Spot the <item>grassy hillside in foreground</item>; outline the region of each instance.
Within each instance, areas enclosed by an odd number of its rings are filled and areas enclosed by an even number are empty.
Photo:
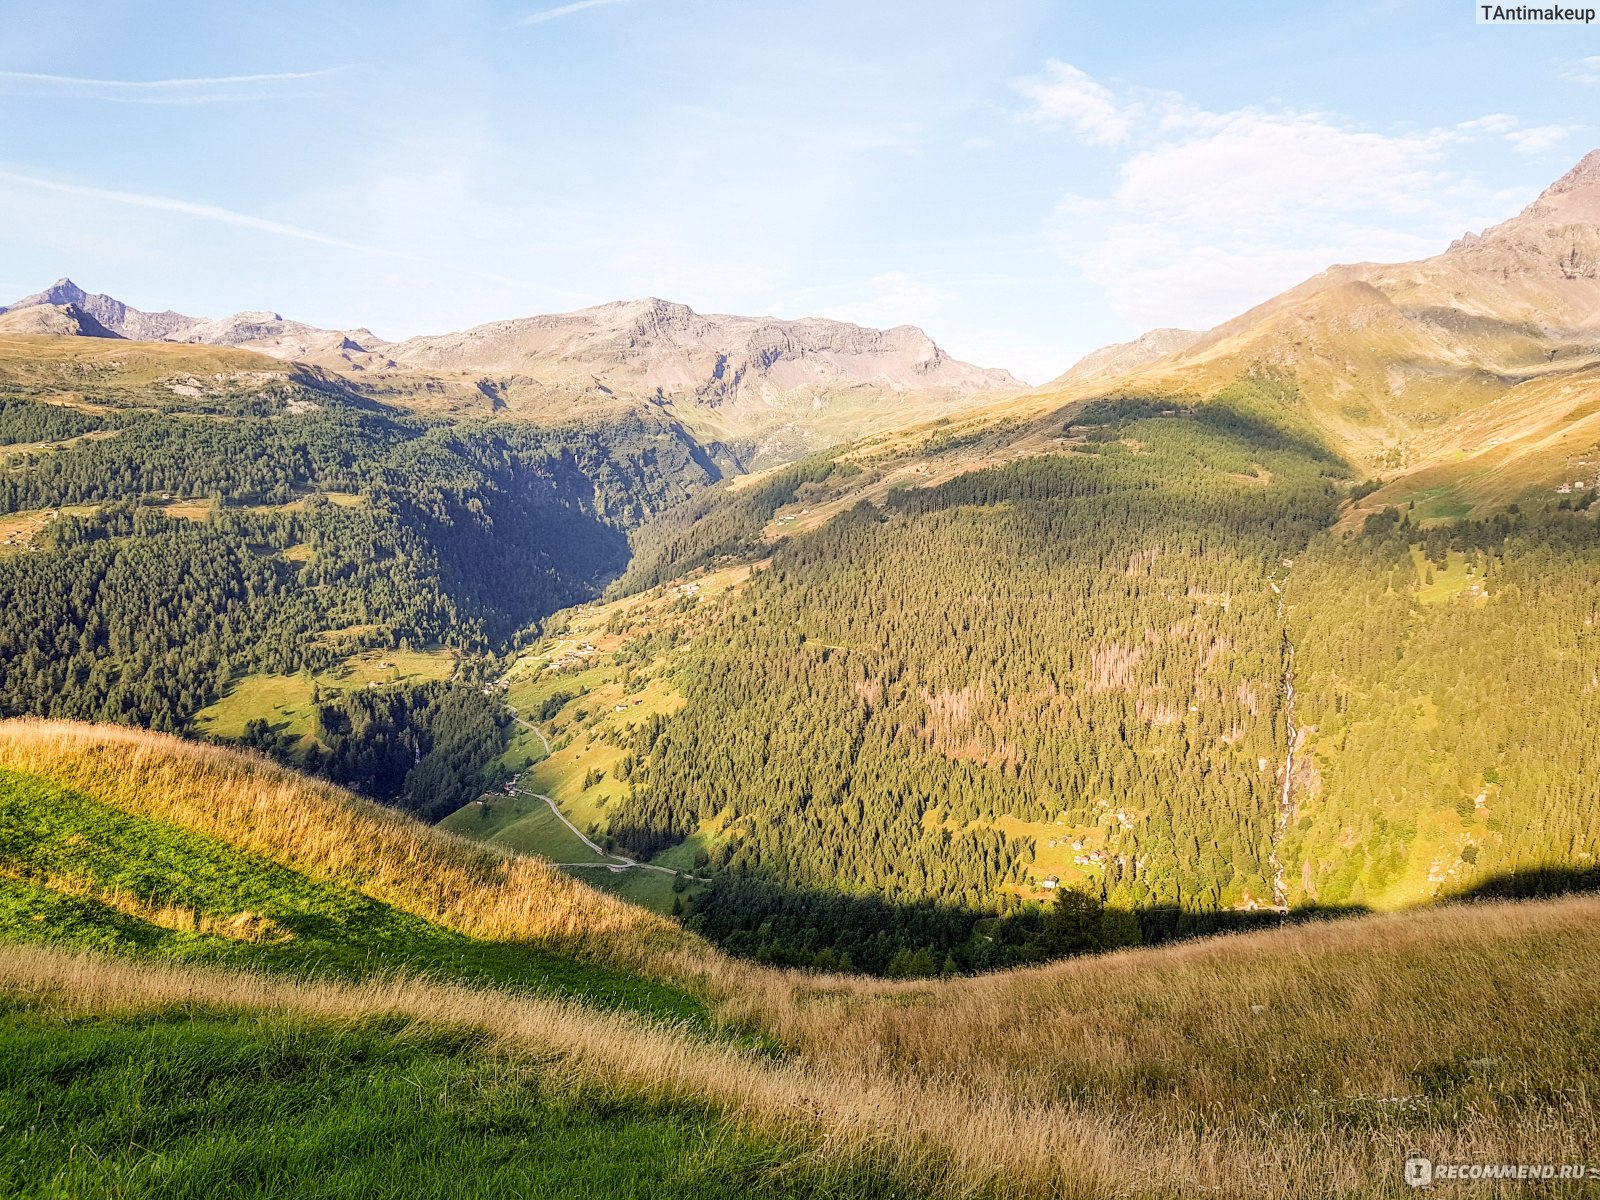
[[[352,1023],[223,1014],[98,1015],[64,1026],[50,1015],[7,1005],[0,1013],[0,1128],[0,1190],[3,1194],[185,1198],[313,1196],[456,1197],[490,1200],[518,1196],[604,1200],[627,1196],[707,1198],[838,1196],[867,1193],[868,1184],[805,1164],[774,1172],[786,1156],[780,1142],[744,1135],[702,1103],[626,1103],[597,1090],[578,1090],[547,1065],[498,1054],[476,1031],[413,1027],[391,1018]]]
[[[390,1195],[427,1194],[428,1166],[397,1180],[387,1128],[431,1146],[454,1140],[482,1155],[441,1160],[470,1181],[542,1178],[552,1154],[597,1154],[623,1164],[658,1146],[662,1173],[732,1190],[858,1195],[1138,1196],[1210,1191],[1235,1196],[1398,1195],[1400,1161],[1409,1150],[1492,1160],[1582,1160],[1600,1140],[1600,1108],[1585,1083],[1600,1055],[1600,899],[1465,906],[1236,935],[948,982],[893,982],[772,970],[730,960],[670,925],[599,895],[535,861],[471,844],[250,757],[126,730],[28,722],[0,726],[0,765],[35,778],[6,800],[8,874],[43,879],[55,895],[138,906],[168,896],[167,916],[191,947],[118,945],[114,957],[0,938],[7,1103],[25,1095],[50,1146],[88,1146],[65,1161],[16,1150],[6,1167],[19,1190],[78,1195],[185,1194],[227,1170],[259,1190],[334,1153],[316,1130],[344,1130],[345,1171],[327,1171],[326,1195],[372,1194],[362,1181],[391,1180]],[[365,972],[360,961],[338,975],[238,970],[240,964],[270,965],[272,924],[307,940],[342,919],[413,946],[458,935],[563,949],[591,963],[634,964],[697,994],[715,1024],[760,1035],[739,1043],[619,1008],[599,1012],[581,987],[541,997],[521,978],[449,971],[416,957],[373,956],[369,965],[429,971],[433,979]],[[256,941],[237,951],[192,949],[228,923],[257,912]],[[593,1141],[562,1123],[560,1100],[607,1117]],[[191,1097],[171,1097],[163,1056],[173,1052],[197,1077]],[[145,1104],[104,1117],[92,1098],[136,1086]],[[708,1137],[687,1165],[661,1114]],[[325,1078],[322,1062],[368,1083],[372,1106]],[[507,1071],[548,1081],[508,1100],[495,1087]],[[248,1087],[237,1122],[216,1105]],[[460,1051],[453,1066],[427,1050],[442,1040]],[[40,1027],[61,1032],[57,1051],[41,1046]]]
[[[880,986],[767,972],[752,978],[743,1003],[771,1021],[790,1019],[796,1050],[776,1057],[616,1013],[600,1014],[567,1003],[405,979],[317,983],[0,945],[5,1115],[25,1115],[35,1147],[83,1146],[63,1159],[10,1146],[9,1177],[51,1195],[197,1194],[223,1174],[246,1191],[320,1165],[321,1194],[428,1194],[431,1165],[396,1180],[391,1164],[411,1161],[384,1128],[434,1148],[467,1195],[494,1178],[553,1178],[548,1156],[574,1151],[618,1159],[615,1189],[575,1194],[643,1195],[622,1164],[639,1153],[669,1183],[684,1170],[681,1145],[659,1121],[710,1131],[697,1177],[714,1196],[732,1172],[748,1193],[1032,1197],[1406,1195],[1399,1168],[1408,1152],[1475,1161],[1586,1161],[1600,1137],[1600,1109],[1586,1083],[1600,1049],[1600,993],[1590,966],[1600,948],[1600,903],[1569,901],[1458,908],[1206,941],[958,983]],[[582,1135],[560,1119],[563,1106],[599,1116]],[[107,1113],[92,1099],[131,1088],[133,1102]],[[335,1071],[367,1086],[353,1091],[327,1076]]]
[[[702,1007],[683,993],[598,964],[582,963],[536,946],[473,938],[373,899],[338,879],[317,879],[210,836],[118,809],[47,779],[0,767],[0,936],[13,941],[94,949],[317,975],[356,977],[381,969],[401,969],[477,983],[522,987],[677,1019],[700,1017]]]
[[[465,841],[327,784],[300,776],[256,756],[116,727],[22,720],[0,723],[0,767],[8,780],[4,872],[16,887],[42,885],[65,897],[124,907],[147,923],[165,907],[193,913],[190,932],[223,934],[237,924],[261,929],[263,944],[297,923],[334,943],[365,947],[371,940],[327,917],[335,910],[414,931],[425,924],[435,937],[508,946],[668,980],[678,970],[670,964],[699,943],[672,923],[595,892],[538,859]],[[195,861],[214,864],[190,879]]]

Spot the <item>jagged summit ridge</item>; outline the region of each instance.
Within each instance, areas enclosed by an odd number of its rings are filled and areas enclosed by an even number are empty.
[[[5,312],[38,307],[73,308],[90,317],[103,329],[117,335],[137,340],[172,340],[179,337],[196,319],[169,310],[155,313],[137,310],[108,295],[86,292],[69,278],[63,277],[42,291],[21,299],[0,310]]]
[[[1600,187],[1600,147],[1588,152],[1575,166],[1543,192],[1540,199],[1561,195],[1589,187]]]
[[[700,313],[686,305],[649,297],[560,313],[497,321],[455,333],[418,337],[384,347],[368,365],[452,373],[475,372],[532,378],[548,383],[581,377],[627,391],[721,398],[756,387],[785,393],[807,388],[873,387],[888,391],[946,389],[958,392],[1019,391],[1026,386],[1006,371],[977,367],[949,357],[922,329],[907,325],[876,329],[824,318],[786,319]]]
[[[494,321],[462,331],[387,343],[367,329],[327,330],[286,319],[274,311],[246,311],[215,320],[169,312],[147,314],[106,295],[90,294],[65,277],[46,289],[13,303],[8,310],[74,305],[112,333],[137,340],[167,340],[234,346],[356,370],[408,370],[529,376],[558,383],[570,376],[597,378],[624,376],[618,382],[643,391],[722,395],[762,381],[776,388],[872,386],[892,391],[937,388],[959,392],[1020,391],[1026,386],[1006,371],[973,366],[950,357],[922,330],[909,324],[881,330],[823,318],[784,319],[699,313],[687,305],[654,297],[612,302],[570,312]]]

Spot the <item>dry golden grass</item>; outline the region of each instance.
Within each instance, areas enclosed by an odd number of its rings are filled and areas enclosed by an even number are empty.
[[[87,381],[102,383],[112,381],[119,385],[139,385],[181,373],[206,374],[257,371],[286,376],[290,367],[280,361],[255,352],[229,347],[187,343],[141,342],[113,339],[21,334],[0,334],[0,370],[10,382],[22,383],[62,383],[76,387]]]
[[[1327,1194],[1400,1195],[1399,1162],[1418,1145],[1437,1156],[1482,1161],[1581,1161],[1594,1142],[1593,1110],[1582,1073],[1531,1081],[1566,1090],[1570,1100],[1560,1107],[1475,1112],[1457,1128],[1435,1128],[1412,1112],[1406,1094],[1336,1097],[1319,1104],[1315,1086],[1331,1072],[1293,1081],[1306,1103],[1279,1112],[1253,1112],[1242,1078],[1226,1096],[1173,1113],[1163,1101],[1196,1055],[1184,1043],[1197,1033],[1213,1048],[1230,1040],[1148,1014],[1148,1032],[1122,1028],[1149,1051],[1161,1042],[1177,1054],[1167,1081],[1115,1097],[1053,1095],[1043,1064],[1026,1074],[1016,1068],[987,1086],[934,1071],[912,1073],[883,1064],[796,1058],[777,1061],[620,1014],[600,1014],[576,1005],[391,977],[358,983],[297,983],[250,974],[127,962],[64,952],[15,947],[0,949],[0,988],[11,998],[70,1014],[219,1008],[338,1022],[399,1015],[424,1024],[482,1029],[504,1053],[537,1057],[577,1084],[627,1098],[705,1102],[749,1128],[816,1154],[891,1169],[938,1195],[1099,1196],[1205,1193],[1280,1198]],[[1512,924],[1545,937],[1570,924],[1593,923],[1595,905],[1533,905],[1541,914]],[[1162,951],[1163,977],[1184,995],[1213,983]],[[1293,963],[1292,945],[1264,948],[1280,971]],[[1292,1076],[1298,1064],[1292,1057],[1260,1068]],[[914,1035],[952,1032],[949,1015]],[[1367,1052],[1381,1058],[1394,1050],[1393,1039],[1382,1039]],[[1319,1016],[1330,1016],[1343,996],[1315,1003]],[[1438,1011],[1423,1026],[1423,1046],[1442,1017]],[[1360,1067],[1357,1062],[1332,1062],[1331,1076]],[[1249,1047],[1236,1045],[1222,1056],[1235,1064]],[[1003,1013],[988,1013],[988,1026],[1004,1021]],[[1371,1024],[1357,1020],[1352,1039]]]
[[[57,721],[26,719],[0,722],[0,765],[49,777],[120,808],[214,836],[318,879],[331,879],[416,916],[483,940],[526,942],[660,974],[662,955],[698,944],[673,923],[596,892],[540,860],[456,837],[335,787],[300,776],[258,756],[140,730]]]
[[[628,964],[697,991],[725,1024],[765,1032],[790,1050],[777,1060],[683,1030],[551,1000],[392,978],[358,984],[308,983],[20,949],[0,950],[0,989],[72,1011],[207,1004],[339,1020],[388,1013],[485,1029],[510,1052],[554,1058],[580,1082],[626,1095],[697,1100],[814,1153],[893,1168],[933,1194],[1302,1196],[1403,1194],[1399,1163],[1413,1149],[1460,1160],[1573,1162],[1600,1159],[1600,1119],[1591,1079],[1599,1048],[1600,898],[1454,907],[1237,935],[944,983],[879,981],[771,970],[728,959],[674,926],[590,891],[537,862],[464,842],[250,757],[139,732],[32,721],[0,724],[0,763],[74,784],[113,804],[210,832],[313,875],[334,875],[406,910],[479,936],[537,941]]]

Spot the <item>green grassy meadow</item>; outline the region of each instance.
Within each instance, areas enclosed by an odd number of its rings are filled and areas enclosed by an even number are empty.
[[[349,888],[314,879],[205,835],[116,809],[72,789],[9,769],[0,771],[0,939],[319,976],[356,978],[376,970],[401,970],[474,984],[510,986],[673,1020],[700,1020],[704,1011],[699,1002],[677,990],[611,969],[566,958],[532,946],[479,940],[421,919]]]
[[[415,1026],[400,1018],[334,1023],[287,1017],[178,1012],[62,1021],[13,1003],[0,1011],[0,1193],[9,1196],[183,1200],[219,1197],[539,1197],[602,1200],[624,1197],[734,1198],[886,1195],[869,1182],[793,1164],[793,1148],[761,1142],[700,1104],[667,1105],[577,1086],[563,1077],[561,1062],[517,1060],[495,1052],[480,1032]]]
[[[489,796],[459,809],[440,823],[440,827],[470,838],[505,846],[516,851],[535,854],[559,863],[596,863],[610,861],[592,850],[552,813],[544,800],[524,794],[512,796]]]
[[[208,736],[230,739],[241,737],[249,720],[265,719],[275,732],[310,736],[315,724],[314,692],[364,688],[374,684],[419,683],[448,679],[455,670],[457,656],[448,650],[371,650],[351,656],[329,671],[317,674],[307,671],[292,675],[253,674],[237,680],[219,700],[199,712],[195,719],[198,731]]]

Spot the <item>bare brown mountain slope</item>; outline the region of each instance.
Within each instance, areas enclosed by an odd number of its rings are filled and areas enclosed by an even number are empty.
[[[977,367],[951,358],[922,331],[909,325],[880,330],[824,319],[784,320],[698,313],[684,305],[653,298],[602,305],[569,313],[497,322],[452,334],[417,338],[385,347],[353,365],[388,377],[409,373],[480,382],[509,412],[540,416],[580,408],[649,403],[669,407],[675,417],[703,438],[752,445],[751,460],[774,461],[813,447],[959,411],[1026,387],[1008,372]]]
[[[121,339],[119,334],[109,330],[91,315],[74,304],[49,304],[0,311],[0,334],[91,337]]]
[[[883,331],[817,317],[799,320],[700,314],[684,305],[648,298],[597,306],[568,313],[495,322],[458,333],[416,338],[387,347],[383,355],[394,364],[440,371],[474,371],[508,374],[535,372],[574,373],[595,368],[616,384],[650,392],[692,393],[709,401],[729,397],[759,380],[778,388],[868,385],[899,391],[938,387],[959,391],[1019,390],[1024,386],[1008,372],[977,367],[949,358],[922,330],[906,325]]]
[[[1113,375],[1065,376],[1036,395],[1035,408],[1112,394],[1206,397],[1242,377],[1267,371],[1293,375],[1307,416],[1357,467],[1392,478],[1427,469],[1431,488],[1450,491],[1450,507],[1461,512],[1555,486],[1583,450],[1566,433],[1582,403],[1595,397],[1600,365],[1600,151],[1593,151],[1517,216],[1477,234],[1467,234],[1435,257],[1411,263],[1338,265],[1209,331],[1181,350]],[[1390,487],[1378,500],[1404,492]]]
[[[1061,387],[1122,374],[1186,349],[1205,335],[1203,331],[1172,328],[1156,328],[1131,341],[1106,345],[1086,355],[1049,383],[1046,387]]]

